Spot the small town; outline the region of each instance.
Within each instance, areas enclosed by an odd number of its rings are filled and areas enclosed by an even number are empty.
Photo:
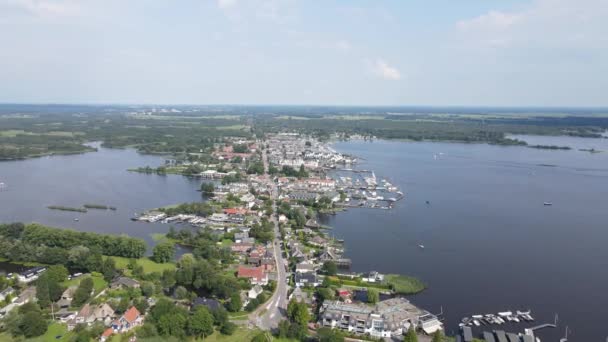
[[[200,182],[201,202],[180,203],[136,213],[131,219],[142,224],[161,224],[167,227],[168,233],[155,235],[156,244],[150,258],[140,254],[124,258],[126,251],[104,257],[86,247],[74,247],[67,252],[69,269],[60,265],[34,267],[2,278],[0,318],[25,317],[30,302],[50,308],[58,338],[63,333],[101,341],[134,341],[151,337],[196,338],[214,333],[259,341],[272,339],[303,340],[315,337],[320,340],[442,341],[446,340],[474,341],[472,328],[487,323],[482,319],[467,319],[456,336],[445,336],[441,308],[420,308],[406,297],[425,290],[424,282],[406,275],[383,274],[371,269],[363,273],[352,272],[352,261],[345,254],[349,242],[334,237],[331,228],[320,223],[318,218],[348,210],[390,210],[407,195],[388,180],[376,176],[375,171],[359,169],[357,157],[336,152],[329,144],[314,137],[292,132],[281,132],[254,139],[226,137],[202,150],[178,157],[167,157],[164,164],[154,168],[148,166],[130,170],[134,172],[184,175]],[[35,235],[37,230],[50,228],[14,224],[0,227],[7,234]],[[534,339],[534,330],[527,329],[524,334],[507,334],[513,341]],[[502,340],[503,331],[483,333],[485,341]],[[527,320],[529,316],[487,316],[490,324],[499,323],[500,317]],[[184,252],[176,256],[176,245]]]
[[[60,297],[46,299],[58,324],[65,325],[66,331],[93,331],[100,341],[134,340],[143,335],[133,328],[147,327],[146,322],[155,322],[155,332],[163,336],[186,336],[189,322],[179,334],[164,325],[155,308],[168,306],[196,315],[199,307],[205,307],[223,333],[232,333],[236,330],[271,332],[282,338],[301,339],[312,334],[336,334],[357,339],[401,339],[409,332],[424,341],[442,335],[443,325],[440,316],[415,305],[403,296],[423,291],[424,285],[416,279],[398,274],[381,274],[372,270],[366,273],[351,273],[352,262],[344,254],[347,242],[331,236],[331,228],[318,223],[318,215],[334,215],[344,210],[391,209],[405,194],[386,180],[377,178],[373,171],[356,170],[357,157],[340,154],[315,138],[294,133],[277,133],[258,140],[228,139],[214,145],[209,154],[194,154],[191,160],[168,159],[163,171],[200,178],[203,201],[152,209],[136,215],[133,220],[145,223],[170,224],[169,233],[159,238],[152,257],[144,263],[134,259],[113,259],[110,275],[98,272],[69,274],[55,266],[32,268],[21,274],[9,274],[7,281],[15,285],[2,291],[2,299],[9,304],[0,309],[0,315],[5,316],[31,301],[39,300],[40,285],[29,285],[49,272],[61,274]],[[209,280],[202,274],[212,261],[222,266],[217,279],[229,284],[198,284]],[[175,244],[189,250],[173,263]],[[159,269],[151,275],[143,273],[145,268]]]

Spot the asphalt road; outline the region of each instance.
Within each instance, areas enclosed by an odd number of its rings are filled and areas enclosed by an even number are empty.
[[[256,310],[249,316],[250,323],[263,330],[270,330],[278,327],[278,324],[281,320],[286,319],[288,286],[284,260],[280,244],[280,235],[278,222],[276,213],[277,209],[276,202],[273,204],[273,214],[271,220],[274,225],[274,234],[273,247],[277,273],[277,285],[275,291],[270,299]],[[276,201],[278,196],[278,187],[274,184],[271,193],[271,200]],[[263,159],[265,172],[268,176],[268,161],[265,148],[262,157]]]

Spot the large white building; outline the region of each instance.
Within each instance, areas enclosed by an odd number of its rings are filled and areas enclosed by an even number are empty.
[[[408,330],[410,326],[418,327],[428,333],[443,329],[442,323],[436,317],[428,312],[420,309],[412,304],[406,299],[401,297],[397,297],[382,301],[373,306],[362,303],[345,303],[338,301],[325,301],[320,311],[320,319],[319,324],[326,327],[336,328],[356,334],[368,334],[375,337],[398,337]]]

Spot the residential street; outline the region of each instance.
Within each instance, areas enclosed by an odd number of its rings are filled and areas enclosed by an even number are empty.
[[[280,244],[280,234],[276,212],[277,210],[276,203],[273,203],[273,210],[272,221],[274,225],[274,237],[273,246],[277,272],[277,286],[270,300],[252,313],[249,317],[251,323],[263,330],[269,330],[278,327],[278,324],[281,320],[286,318],[287,298],[288,289],[285,266],[286,265]],[[266,175],[268,175],[268,161],[266,151],[264,148],[263,153],[264,170]],[[271,193],[271,197],[275,202],[278,197],[278,188],[274,184]]]

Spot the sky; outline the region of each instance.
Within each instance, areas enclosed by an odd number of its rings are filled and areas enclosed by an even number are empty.
[[[476,106],[575,106],[595,107],[608,106],[608,0],[257,0],[0,0],[0,102],[19,103],[210,104],[383,105]]]

